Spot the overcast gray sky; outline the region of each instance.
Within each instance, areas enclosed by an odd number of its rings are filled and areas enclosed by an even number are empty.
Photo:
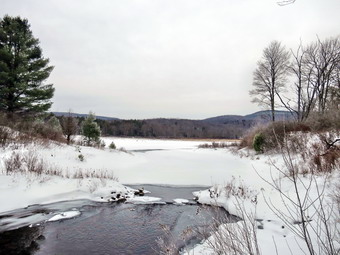
[[[297,0],[294,4],[282,7],[278,6],[275,0],[0,0],[0,15],[22,16],[28,19],[35,37],[39,38],[44,54],[55,68],[47,82],[53,83],[56,90],[51,111],[67,111],[71,109],[75,112],[86,113],[91,110],[97,114],[121,118],[144,118],[167,117],[200,119],[225,114],[247,114],[262,109],[251,103],[248,93],[252,85],[252,74],[264,48],[273,40],[279,40],[289,49],[297,46],[300,40],[307,43],[315,40],[317,34],[321,39],[339,35],[340,14],[340,0]]]

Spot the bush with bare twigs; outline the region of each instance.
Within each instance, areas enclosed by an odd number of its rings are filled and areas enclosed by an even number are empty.
[[[242,139],[240,145],[241,149],[243,147],[254,148],[254,139],[261,134],[262,144],[261,148],[262,152],[278,149],[279,147],[283,145],[286,135],[295,132],[307,132],[311,130],[309,126],[303,123],[295,122],[273,122],[265,125],[258,126],[249,131]]]
[[[242,255],[246,254],[255,255],[261,255],[259,244],[257,238],[258,225],[254,214],[247,211],[241,201],[239,199],[236,205],[235,205],[241,216],[236,222],[230,222],[230,215],[222,215],[214,218],[213,224],[211,224],[206,228],[196,230],[200,237],[205,240],[205,246],[215,254],[228,255],[226,254]]]
[[[282,146],[281,152],[284,162],[284,168],[279,167],[272,163],[273,167],[281,174],[282,178],[268,180],[263,178],[275,191],[279,193],[284,209],[280,208],[267,197],[266,203],[279,219],[298,237],[305,243],[308,253],[312,255],[318,254],[337,255],[340,251],[338,248],[340,244],[340,237],[338,229],[340,222],[339,212],[336,207],[336,200],[331,198],[326,191],[331,175],[328,171],[324,171],[320,177],[311,171],[307,174],[301,175],[304,171],[300,156],[289,146]],[[292,196],[287,194],[287,192],[282,188],[284,180],[289,182],[292,186],[294,191]]]
[[[15,152],[13,152],[10,158],[4,160],[5,170],[7,175],[8,175],[15,172],[20,171],[22,166],[22,159],[20,154]]]
[[[308,174],[329,173],[337,169],[340,169],[340,141],[338,132],[326,132],[328,133],[313,134],[311,133],[307,134],[295,133],[291,134],[285,138],[285,144],[280,147],[280,151],[289,149],[292,154],[297,155],[300,159],[300,164],[299,169],[300,173],[304,174]]]
[[[0,146],[4,147],[5,146],[13,139],[12,133],[10,129],[8,127],[0,126]]]
[[[0,126],[2,126],[6,132],[1,132],[0,137],[0,142],[3,146],[7,143],[13,142],[18,143],[24,143],[30,142],[34,140],[40,139],[45,140],[52,140],[63,143],[66,141],[63,135],[61,127],[58,119],[54,116],[41,116],[34,118],[31,116],[26,116],[25,118],[19,115],[12,114],[9,118],[8,114],[2,113],[0,117]],[[10,135],[15,133],[15,135]]]
[[[62,172],[59,170],[47,165],[43,160],[44,159],[39,158],[35,152],[34,151],[30,151],[26,153],[24,153],[14,152],[16,151],[12,152],[11,156],[5,159],[4,160],[5,171],[7,175],[10,175],[14,173],[32,173],[38,175],[46,174],[51,175],[56,175],[61,176]]]
[[[322,132],[332,130],[340,130],[340,109],[334,109],[321,113],[313,112],[306,121],[306,125],[310,127],[312,131],[317,132]]]

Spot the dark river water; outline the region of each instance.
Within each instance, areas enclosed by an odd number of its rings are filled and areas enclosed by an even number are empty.
[[[193,199],[192,193],[205,187],[172,187],[148,185],[143,185],[145,189],[151,191],[150,196],[162,197],[162,203],[156,204],[103,203],[97,203],[85,200],[68,201],[45,205],[35,205],[27,208],[0,214],[0,254],[138,254],[160,254],[161,250],[169,246],[175,247],[176,253],[185,248],[191,247],[201,241],[201,236],[196,233],[198,229],[206,228],[213,222],[213,218],[222,217],[231,221],[236,221],[233,217],[228,218],[227,212],[219,208],[199,205]],[[75,209],[81,212],[80,216],[70,219],[54,222],[45,222],[52,217],[55,213]],[[171,203],[174,198],[190,199],[190,204],[184,205],[177,205]],[[131,187],[138,188],[142,186],[141,185]],[[162,245],[158,244],[163,241]]]

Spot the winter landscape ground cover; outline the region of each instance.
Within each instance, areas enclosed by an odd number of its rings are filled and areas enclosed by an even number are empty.
[[[212,229],[206,233],[206,241],[186,253],[191,254],[217,254],[216,244],[224,233],[215,230],[232,227],[234,232],[254,226],[256,234],[249,238],[257,244],[261,254],[304,254],[307,250],[305,243],[289,227],[282,216],[276,212],[280,210],[285,216],[290,214],[287,198],[296,200],[293,183],[278,170],[287,167],[282,156],[277,154],[265,155],[256,155],[252,150],[244,149],[238,151],[230,149],[205,149],[197,147],[206,141],[160,140],[105,137],[101,139],[108,145],[113,141],[120,150],[113,150],[106,147],[101,149],[76,145],[68,145],[51,142],[47,144],[31,143],[23,145],[11,144],[1,149],[0,204],[0,213],[30,205],[77,199],[87,199],[104,202],[113,201],[111,193],[120,194],[130,202],[143,203],[158,202],[159,198],[148,196],[141,197],[135,196],[135,190],[128,188],[129,184],[153,184],[189,186],[197,185],[206,186],[206,190],[198,191],[193,194],[200,203],[221,206],[232,214],[241,217],[243,221],[231,224],[219,223],[218,229]],[[308,174],[301,175],[300,192],[306,192],[306,185],[310,185],[309,200],[315,200],[319,195],[317,188],[321,188],[325,196],[324,205],[330,201],[339,174],[337,170],[331,174],[315,176],[311,185]],[[22,171],[8,172],[8,164],[16,158],[22,161]],[[70,211],[51,216],[50,221],[72,217],[76,217],[79,213]],[[39,165],[43,168],[40,174],[25,171],[34,164]],[[311,206],[310,210],[311,222],[317,223],[316,207]],[[276,190],[272,183],[278,183],[286,197]],[[179,198],[173,202],[178,203],[184,201]],[[287,216],[287,221],[295,219]],[[302,163],[300,158],[296,163]],[[330,220],[335,220],[331,214]]]

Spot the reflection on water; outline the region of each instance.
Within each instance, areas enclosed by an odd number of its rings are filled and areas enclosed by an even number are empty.
[[[71,201],[66,201],[55,203],[48,204],[44,205],[32,205],[28,207],[11,211],[4,213],[0,213],[0,232],[15,229],[33,224],[33,225],[38,223],[43,222],[51,218],[55,213],[59,212],[66,211],[81,207],[85,205],[94,205],[98,203],[87,200],[73,200]]]
[[[43,235],[42,235],[44,227],[40,226],[30,227],[26,226],[21,228],[0,233],[0,254],[4,254],[8,255],[15,254],[34,254],[35,251],[39,250],[39,246],[38,242],[45,239]]]

